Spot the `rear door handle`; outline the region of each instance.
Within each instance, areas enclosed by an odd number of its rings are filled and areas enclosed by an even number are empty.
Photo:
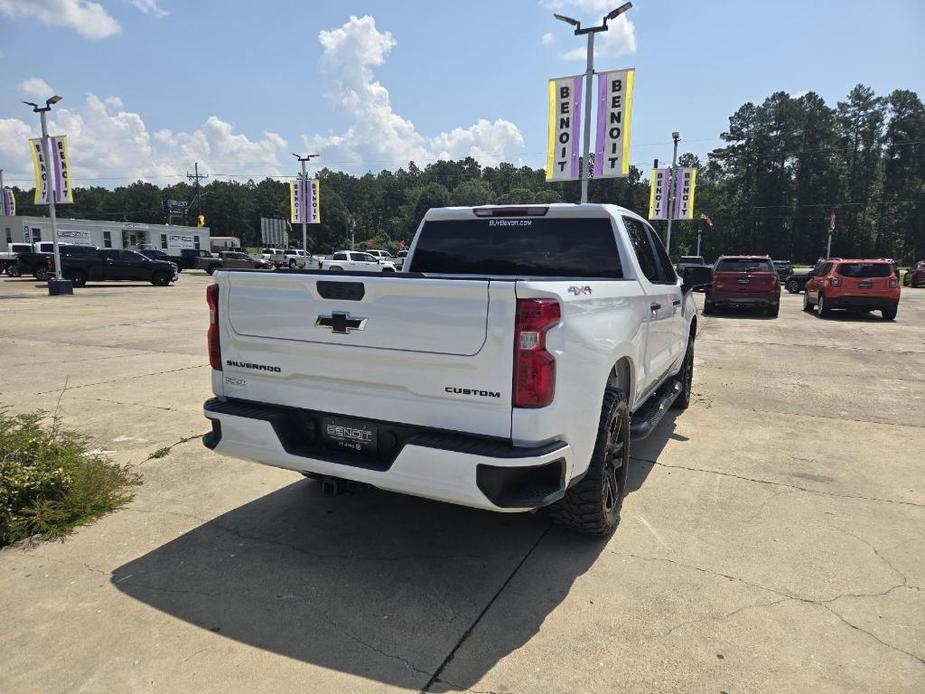
[[[681,302],[679,299],[674,299],[672,302],[673,306],[680,306]]]
[[[657,303],[652,303],[649,308],[653,311],[657,311],[661,309],[661,304]]]

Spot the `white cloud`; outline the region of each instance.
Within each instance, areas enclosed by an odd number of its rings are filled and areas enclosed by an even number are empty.
[[[162,184],[181,175],[195,161],[199,161],[200,169],[207,173],[278,175],[283,173],[280,160],[287,150],[287,142],[277,133],[264,132],[259,140],[235,131],[234,125],[213,115],[192,132],[158,131],[152,134],[139,114],[123,110],[122,100],[114,96],[104,99],[88,93],[83,104],[73,109],[58,108],[51,113],[49,127],[51,134],[66,133],[69,137],[69,146],[76,185],[117,185],[137,179],[153,179]],[[37,125],[15,119],[0,119],[0,160],[6,162],[8,175],[23,187],[31,187],[31,164],[26,138],[38,136]]]
[[[595,41],[595,58],[617,56],[636,52],[635,28],[632,22],[627,19],[625,15],[621,15],[614,21],[610,22],[608,31],[597,34]],[[582,45],[562,54],[562,58],[569,60],[586,60],[587,49],[583,40]]]
[[[810,90],[801,90],[799,91],[790,93],[789,95],[791,99],[797,100],[808,94]]]
[[[74,30],[86,38],[93,39],[103,39],[121,32],[121,26],[100,4],[89,0],[0,0],[0,15],[16,18],[31,18],[48,25],[66,27]]]
[[[34,99],[40,102],[45,100],[55,94],[54,89],[46,82],[40,78],[33,77],[23,80],[19,85],[19,90],[23,96]]]
[[[580,13],[598,19],[611,10],[616,8],[620,3],[616,0],[540,0],[540,4],[547,8],[555,10],[568,9],[572,9],[576,10]]]
[[[151,14],[154,16],[159,18],[167,15],[168,13],[158,6],[158,0],[129,0],[133,6],[144,14]]]
[[[413,161],[420,164],[442,158],[473,157],[486,164],[494,164],[502,160],[516,160],[525,143],[517,125],[502,119],[491,121],[481,118],[477,123],[431,137],[419,133],[411,121],[394,112],[388,89],[375,79],[373,68],[381,66],[396,43],[392,33],[378,31],[374,18],[352,16],[343,26],[319,32],[319,40],[323,48],[321,68],[328,85],[328,97],[337,109],[347,114],[352,120],[344,133],[303,136],[304,145],[323,154],[323,161],[330,166],[350,166],[360,170],[398,167]]]
[[[543,45],[550,45],[555,43],[556,39],[554,35],[550,32],[542,34],[541,41]]]

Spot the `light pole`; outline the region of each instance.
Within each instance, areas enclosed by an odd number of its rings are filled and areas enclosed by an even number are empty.
[[[666,252],[670,252],[672,219],[674,214],[674,206],[676,202],[674,193],[675,189],[674,181],[677,158],[678,143],[680,139],[680,132],[673,132],[672,136],[674,143],[672,163],[668,182],[669,186],[668,214],[666,240]]]
[[[51,155],[47,125],[47,114],[53,105],[62,100],[61,96],[55,95],[46,100],[44,108],[32,102],[22,102],[33,107],[33,111],[40,114],[42,138],[41,143],[48,193],[49,216],[51,222],[55,276],[54,280],[50,279],[48,283],[49,295],[73,294],[73,287],[71,281],[62,279],[62,274],[56,220],[55,195],[55,178],[54,173],[48,169],[51,164]]]
[[[319,154],[308,154],[303,157],[295,153],[292,153],[297,160],[301,162],[301,176],[302,180],[307,180],[306,163],[313,158],[320,156]],[[308,206],[305,204],[305,211],[302,217],[302,250],[307,252],[307,224]]]
[[[587,47],[584,113],[583,152],[580,170],[581,192],[581,203],[587,203],[589,183],[588,175],[590,148],[590,134],[593,78],[594,70],[593,62],[594,44],[594,34],[608,30],[608,22],[632,8],[632,2],[627,2],[605,16],[601,25],[582,28],[581,23],[573,18],[558,14],[554,14],[555,18],[575,27],[574,35],[587,35]]]

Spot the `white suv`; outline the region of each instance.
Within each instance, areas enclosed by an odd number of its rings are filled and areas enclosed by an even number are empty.
[[[338,251],[322,263],[322,269],[333,272],[346,271],[379,272],[396,272],[395,264],[389,260],[380,259],[370,253],[351,251]]]

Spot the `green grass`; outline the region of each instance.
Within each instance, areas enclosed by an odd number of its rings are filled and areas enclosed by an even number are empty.
[[[62,427],[58,418],[41,411],[13,416],[0,409],[0,547],[22,540],[50,539],[63,537],[80,525],[85,524],[127,503],[133,496],[132,488],[140,483],[140,477],[126,466],[119,465],[92,451],[88,437]]]

